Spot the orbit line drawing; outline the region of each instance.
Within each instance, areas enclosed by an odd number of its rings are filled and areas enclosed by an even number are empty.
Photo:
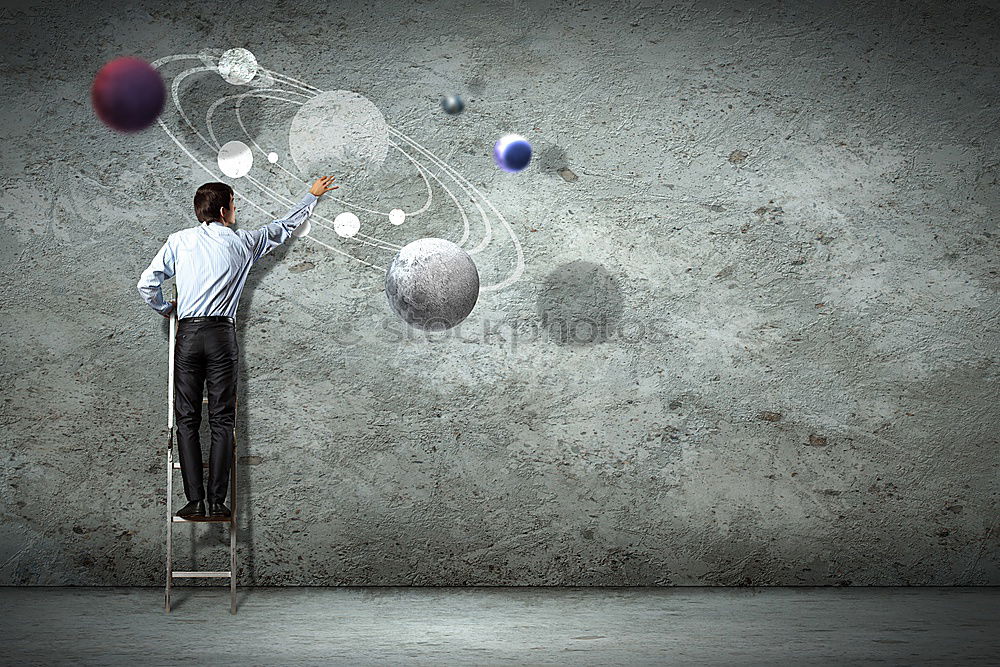
[[[515,258],[513,266],[501,280],[480,286],[480,292],[499,291],[515,283],[522,275],[525,267],[523,250],[516,233],[508,220],[484,194],[449,164],[413,139],[386,123],[389,136],[389,145],[409,160],[422,178],[426,189],[426,201],[417,209],[405,212],[406,220],[428,212],[434,200],[431,178],[451,200],[459,212],[463,225],[462,237],[455,243],[473,256],[485,250],[494,241],[494,225],[491,214],[508,237],[513,247]],[[188,60],[200,61],[201,65],[188,68],[168,80],[169,96],[180,119],[201,141],[207,149],[217,154],[221,147],[213,123],[217,107],[228,101],[234,101],[236,119],[252,150],[270,161],[268,154],[246,128],[241,110],[245,99],[267,99],[301,107],[310,99],[325,91],[290,76],[261,67],[257,68],[257,75],[246,85],[252,89],[213,100],[205,115],[208,137],[196,127],[185,111],[180,99],[180,86],[188,77],[207,72],[219,73],[218,60],[208,51],[198,54],[180,54],[161,57],[150,64],[162,74],[162,67],[169,63]],[[303,237],[333,252],[375,269],[384,271],[386,267],[376,265],[349,252],[350,244],[355,243],[393,254],[402,248],[397,244],[359,231],[353,236],[345,237],[338,235],[347,248],[338,248],[307,233]],[[206,164],[168,127],[162,115],[157,120],[160,127],[186,155],[216,180],[223,180],[223,176]],[[291,206],[296,203],[290,198],[274,190],[250,173],[238,178],[250,184],[278,205]],[[378,211],[336,196],[331,192],[323,196],[341,205],[374,216],[390,218],[389,212]],[[482,227],[481,239],[471,249],[465,248],[477,230],[461,200],[466,198],[473,204]],[[272,214],[239,188],[234,186],[235,195],[271,218]],[[314,211],[309,220],[328,230],[335,231],[332,220]],[[290,170],[281,164],[271,164],[294,179],[308,185],[301,175]],[[445,180],[423,163],[425,159],[441,172]],[[445,181],[449,181],[460,190],[458,197]]]

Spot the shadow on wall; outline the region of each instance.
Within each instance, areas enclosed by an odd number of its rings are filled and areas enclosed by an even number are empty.
[[[253,483],[255,474],[266,474],[266,467],[254,465],[262,460],[259,451],[255,450],[256,443],[249,436],[250,411],[249,386],[254,380],[249,371],[244,343],[246,336],[246,325],[253,322],[253,316],[250,312],[255,290],[260,283],[275,266],[283,261],[293,245],[297,244],[299,239],[292,239],[261,258],[249,272],[241,298],[237,315],[237,328],[239,352],[239,365],[237,385],[236,456],[238,460],[237,473],[237,487],[238,563],[237,572],[240,585],[253,586],[258,583],[254,522],[256,509],[253,504]],[[243,604],[246,592],[238,600],[238,604]]]
[[[554,175],[561,169],[567,168],[567,155],[565,149],[557,145],[543,141],[535,141],[533,160],[538,168],[543,174],[550,175]]]
[[[585,345],[606,342],[622,316],[623,306],[621,290],[616,279],[601,265],[584,261],[575,261],[558,267],[545,278],[537,302],[537,312],[543,328],[554,341],[561,345]]]

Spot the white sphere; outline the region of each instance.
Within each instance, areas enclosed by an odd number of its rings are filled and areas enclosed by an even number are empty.
[[[273,164],[277,162],[279,158],[278,154],[275,152],[270,152],[267,156],[268,161]]]
[[[404,223],[405,217],[405,212],[402,210],[397,208],[393,209],[389,212],[389,221],[394,225],[400,225]]]
[[[246,175],[250,170],[253,164],[253,156],[249,147],[242,142],[233,140],[223,145],[219,151],[217,159],[218,165],[221,171],[227,176],[231,178],[240,178]]]
[[[257,75],[259,68],[256,58],[249,50],[241,48],[233,48],[224,52],[219,60],[218,69],[221,76],[229,83],[235,85],[244,85],[248,83]]]
[[[353,212],[342,212],[335,217],[334,222],[334,230],[339,236],[349,238],[355,236],[360,229],[360,220]]]
[[[300,238],[304,236],[308,236],[311,231],[311,221],[307,219],[301,223],[291,232],[292,236],[296,238]]]

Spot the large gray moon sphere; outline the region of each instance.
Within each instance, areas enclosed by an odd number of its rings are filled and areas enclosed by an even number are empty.
[[[385,291],[391,308],[402,320],[417,328],[433,331],[441,331],[454,327],[468,316],[478,299],[480,283],[478,271],[471,257],[455,243],[439,238],[423,238],[408,244],[401,249],[389,266],[386,277]]]

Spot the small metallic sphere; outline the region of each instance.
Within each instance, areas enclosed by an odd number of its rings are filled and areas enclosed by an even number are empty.
[[[450,95],[442,98],[441,103],[442,108],[449,114],[454,115],[462,112],[465,106],[461,97],[457,95]]]

